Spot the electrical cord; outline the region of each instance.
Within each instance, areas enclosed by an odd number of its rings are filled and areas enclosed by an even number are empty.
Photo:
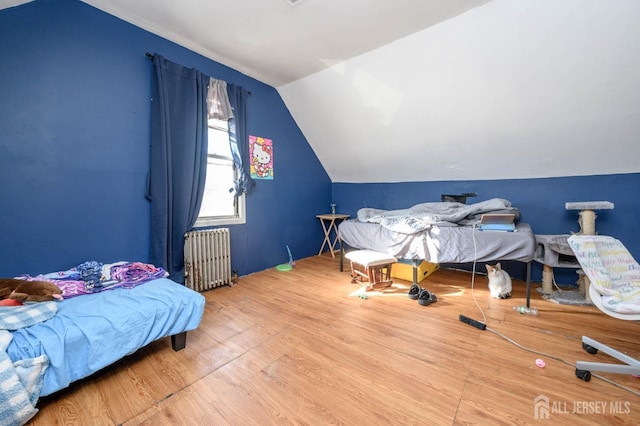
[[[489,327],[486,327],[485,329],[501,337],[519,348],[532,353],[552,359],[559,361],[572,367],[575,367],[575,365],[557,356],[534,350],[526,347],[517,342],[516,341]],[[627,391],[637,396],[640,396],[640,392],[634,390],[626,387],[605,377],[601,376],[597,374],[591,373],[591,376],[597,378],[613,385],[619,388]]]
[[[478,309],[481,313],[483,317],[483,321],[482,322],[486,324],[486,316],[483,310],[478,303],[475,297],[474,287],[476,271],[477,257],[477,246],[475,232],[478,224],[474,222],[472,230],[472,237],[474,249],[474,259],[472,267],[471,284],[471,291],[472,299]]]
[[[487,317],[484,311],[476,300],[474,289],[477,259],[477,244],[475,235],[477,224],[473,224],[472,237],[474,249],[474,259],[472,267],[471,286],[471,293],[474,303],[482,315],[483,319],[480,325],[476,321],[465,318],[467,323],[482,330],[487,330],[495,334],[523,350],[532,353],[555,360],[575,368],[575,365],[557,356],[534,350],[526,347],[498,331],[486,326]],[[621,389],[629,392],[637,396],[640,396],[640,392],[636,391],[607,378],[597,374],[592,373],[590,375]],[[554,285],[560,290],[555,281],[555,277],[553,277]],[[461,314],[461,320],[463,320],[463,316]]]

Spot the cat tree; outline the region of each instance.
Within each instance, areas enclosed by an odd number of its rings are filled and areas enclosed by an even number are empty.
[[[536,235],[536,244],[537,244],[535,260],[543,264],[542,283],[542,288],[540,291],[545,294],[553,294],[553,267],[575,268],[579,276],[578,282],[580,292],[584,297],[585,301],[590,304],[589,291],[589,280],[580,269],[580,266],[571,249],[567,241],[569,234],[563,234],[559,235]],[[591,201],[589,202],[568,202],[564,205],[566,210],[579,210],[578,221],[580,228],[578,235],[596,235],[595,226],[596,210],[606,210],[614,208],[614,204],[608,201]]]

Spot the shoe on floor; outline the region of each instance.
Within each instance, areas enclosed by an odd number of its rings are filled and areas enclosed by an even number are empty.
[[[409,299],[416,300],[418,299],[420,294],[424,289],[423,289],[416,284],[412,284],[409,290],[408,295]]]
[[[418,303],[421,305],[426,306],[437,301],[437,299],[436,295],[432,293],[425,289],[423,289],[418,298]]]

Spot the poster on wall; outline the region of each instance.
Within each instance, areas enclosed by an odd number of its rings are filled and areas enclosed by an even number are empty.
[[[257,136],[253,136],[249,135],[250,167],[251,177],[255,179],[273,179],[274,174],[273,165],[273,144],[272,140]]]

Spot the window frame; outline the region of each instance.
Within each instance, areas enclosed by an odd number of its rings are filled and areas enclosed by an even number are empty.
[[[246,222],[246,205],[245,194],[243,194],[234,196],[234,201],[237,205],[236,209],[236,214],[232,216],[228,215],[222,216],[208,216],[198,217],[194,226],[196,228],[226,225],[245,224]],[[216,160],[231,161],[230,165],[232,168],[234,179],[238,179],[238,171],[232,157],[221,156],[207,153],[207,162],[211,159]],[[228,138],[229,132],[228,121],[226,128],[209,121],[207,128],[221,131],[225,131]],[[218,120],[219,122],[224,120]]]

